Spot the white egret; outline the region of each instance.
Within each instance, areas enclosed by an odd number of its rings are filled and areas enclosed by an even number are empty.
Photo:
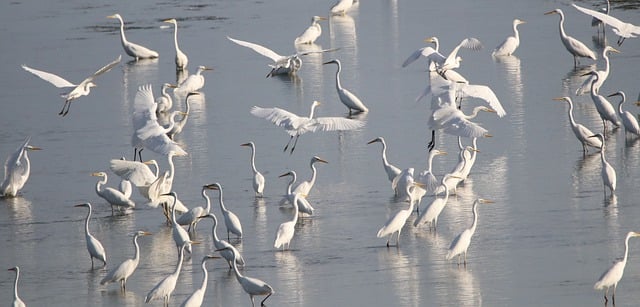
[[[526,22],[517,18],[513,20],[513,27],[514,35],[508,37],[499,45],[493,50],[492,55],[495,56],[508,56],[513,54],[518,47],[520,43],[520,39],[519,34],[517,27],[518,25],[526,23]]]
[[[20,147],[12,154],[7,157],[4,166],[4,178],[0,186],[0,192],[3,197],[15,197],[24,186],[30,175],[30,161],[28,155],[28,151],[42,150],[41,148],[36,146],[30,145],[30,137],[27,137]]]
[[[13,307],[26,307],[26,305],[21,299],[18,294],[18,284],[20,272],[20,270],[18,266],[13,267],[8,269],[10,271],[14,271],[16,274],[14,282],[14,296],[12,304]]]
[[[120,23],[120,36],[122,45],[126,53],[137,60],[142,59],[146,59],[157,58],[160,56],[157,52],[145,47],[128,41],[125,36],[124,31],[124,22],[122,17],[118,13],[113,15],[107,16],[107,18],[114,19],[118,19]]]
[[[269,58],[274,62],[268,65],[272,68],[266,77],[271,77],[280,74],[293,74],[300,69],[302,65],[302,61],[300,57],[308,54],[329,52],[339,50],[336,48],[332,49],[314,50],[300,52],[287,56],[283,56],[278,54],[266,47],[253,43],[231,38],[227,36],[229,40],[241,46],[251,49],[257,53]]]
[[[457,176],[452,174],[446,174],[442,179],[441,186],[444,186],[444,195],[442,198],[436,197],[420,214],[418,218],[414,222],[414,226],[417,227],[425,223],[430,222],[429,230],[432,226],[435,231],[436,230],[438,217],[443,210],[446,205],[448,201],[449,195],[449,188],[446,182],[449,178],[461,179]]]
[[[576,122],[573,116],[573,103],[570,97],[563,97],[553,98],[553,100],[560,101],[566,101],[569,105],[568,114],[571,127],[573,132],[578,140],[582,143],[583,153],[588,153],[588,146],[600,149],[602,147],[602,143],[599,139],[590,137],[595,134],[589,129],[583,125]]]
[[[572,6],[576,8],[576,9],[601,21],[602,23],[610,26],[615,34],[619,36],[617,43],[619,47],[622,44],[626,38],[636,38],[640,33],[640,27],[630,23],[624,22],[610,15],[599,12],[581,7],[573,3]]]
[[[409,195],[409,207],[398,211],[387,220],[377,233],[377,237],[380,238],[388,236],[386,244],[388,247],[394,233],[397,233],[396,243],[396,247],[399,246],[399,238],[402,230],[408,218],[411,214],[413,212],[413,208],[416,201],[413,197],[413,194],[409,191],[413,187],[419,185],[418,183],[413,183],[410,185],[406,185],[405,190],[406,194]]]
[[[603,273],[595,284],[593,289],[600,290],[605,289],[605,293],[604,295],[605,301],[605,305],[608,300],[607,297],[608,291],[610,287],[613,287],[612,300],[614,306],[615,304],[615,291],[618,283],[622,278],[627,261],[628,257],[629,245],[629,239],[633,237],[639,237],[640,233],[631,231],[627,233],[625,240],[625,250],[624,254],[623,259],[616,262],[608,269]]]
[[[603,35],[605,34],[604,23],[597,18],[596,17],[592,17],[591,26],[594,27],[598,27],[597,32],[598,36],[600,32],[600,27],[602,27],[602,31]],[[606,7],[604,7],[600,8],[600,11],[605,14],[608,15],[611,9],[609,0],[606,0]]]
[[[597,61],[597,55],[583,43],[576,39],[566,34],[564,28],[564,15],[561,9],[555,9],[544,14],[547,15],[556,14],[560,15],[559,28],[560,36],[561,40],[568,52],[572,53],[574,60],[574,67],[576,67],[578,63],[578,57],[583,57],[590,58]]]
[[[355,1],[353,0],[337,0],[337,1],[330,9],[331,16],[332,15],[346,15],[346,13],[353,5]]]
[[[248,277],[243,275],[239,272],[235,258],[237,258],[237,255],[234,250],[227,247],[223,249],[215,251],[229,250],[233,252],[234,257],[234,261],[232,262],[235,275],[237,280],[241,285],[246,293],[250,295],[250,298],[252,302],[252,306],[255,306],[254,300],[254,296],[261,295],[267,295],[261,302],[261,306],[265,306],[264,302],[275,292],[272,287],[263,281],[256,278]]]
[[[294,207],[294,213],[293,218],[289,221],[281,223],[277,229],[274,244],[274,248],[278,248],[282,247],[283,251],[285,248],[289,249],[290,243],[294,235],[295,231],[295,226],[297,222],[298,218],[298,200],[302,195],[294,192],[294,195],[292,203]]]
[[[242,226],[238,217],[231,211],[226,208],[223,201],[223,193],[222,186],[218,182],[208,185],[207,189],[218,190],[219,192],[219,204],[224,218],[225,226],[227,229],[228,240],[230,240],[230,233],[232,233],[238,237],[238,239],[241,239],[243,234]]]
[[[168,306],[169,299],[172,293],[175,289],[177,282],[182,266],[184,255],[185,247],[198,242],[193,242],[189,241],[178,248],[179,252],[178,262],[177,263],[174,272],[162,279],[145,297],[145,303],[148,303],[153,300],[160,299],[160,298],[164,299],[164,306]]]
[[[428,145],[429,150],[432,150],[435,146],[435,130],[441,129],[446,133],[456,136],[469,137],[489,137],[491,136],[486,129],[477,124],[469,120],[475,118],[480,111],[495,113],[495,110],[482,106],[475,107],[471,115],[466,115],[455,106],[445,106],[434,111],[430,117],[428,123],[429,127],[432,131],[432,139]]]
[[[97,182],[95,189],[97,195],[107,201],[110,205],[113,213],[113,207],[115,206],[121,209],[130,209],[135,208],[135,203],[121,191],[110,187],[102,187],[108,182],[108,175],[104,172],[95,172],[90,175],[96,177],[101,177],[102,179]]]
[[[120,182],[118,187],[120,192],[122,192],[124,197],[128,198],[126,199],[131,199],[131,196],[133,192],[132,185],[130,181],[123,178],[121,178]],[[125,160],[125,156],[121,157],[121,160]]]
[[[405,201],[410,201],[412,196],[415,201],[420,202],[421,198],[426,194],[426,191],[420,187],[414,187],[414,168],[407,168],[402,170],[398,176],[392,181],[392,189],[399,192],[396,195],[399,200]],[[416,191],[416,189],[420,189],[422,191]]]
[[[262,197],[263,195],[265,184],[265,179],[263,175],[258,171],[255,165],[255,151],[256,151],[254,142],[250,142],[239,145],[242,146],[251,147],[251,165],[254,176],[253,177],[253,188],[255,192],[256,197]]]
[[[178,217],[177,222],[180,225],[188,225],[187,233],[191,231],[191,229],[195,230],[201,216],[207,215],[210,211],[211,207],[210,197],[206,194],[206,190],[211,188],[209,185],[205,185],[202,187],[201,194],[205,201],[205,207],[198,206],[190,209],[185,213]]]
[[[622,91],[618,91],[618,92],[608,95],[608,97],[619,96],[622,98],[618,105],[618,114],[620,117],[621,121],[625,128],[625,136],[628,131],[629,132],[638,136],[640,136],[640,126],[637,119],[631,112],[627,111],[623,111],[622,106],[626,99],[626,94]]]
[[[293,183],[296,181],[297,175],[295,171],[290,171],[279,176],[280,177],[291,176],[291,180],[288,185],[287,190],[285,197],[281,200],[281,204],[288,202],[293,204],[295,198],[295,194],[292,190]],[[305,213],[312,216],[314,209],[305,197],[299,197],[295,206],[299,212]]]
[[[188,232],[181,226],[177,222],[175,212],[175,207],[177,199],[177,193],[173,191],[163,195],[169,196],[174,199],[170,209],[171,211],[172,236],[176,245],[177,249],[180,250],[182,246],[186,246],[186,250],[190,253],[192,253],[191,242]]]
[[[328,164],[329,162],[317,156],[313,156],[310,161],[309,165],[311,169],[312,173],[311,178],[307,181],[303,181],[294,188],[293,193],[295,194],[299,193],[305,195],[309,195],[313,186],[315,183],[317,175],[317,170],[315,166],[315,163],[319,162]]]
[[[205,79],[202,73],[206,71],[211,71],[215,69],[200,65],[196,71],[196,73],[188,76],[173,92],[177,94],[183,96],[189,93],[198,91],[203,88],[205,83]]]
[[[463,40],[452,50],[446,58],[444,62],[439,68],[440,74],[447,70],[458,68],[460,65],[461,58],[457,54],[460,48],[464,48],[474,50],[476,51],[482,49],[482,45],[480,41],[475,38],[471,37]]]
[[[336,89],[340,100],[348,109],[350,115],[353,109],[356,112],[368,112],[368,108],[364,104],[357,96],[347,89],[343,88],[340,81],[341,63],[338,59],[334,59],[323,63],[323,65],[332,63],[337,65],[336,78]]]
[[[602,120],[604,129],[603,131],[607,131],[606,121],[610,121],[612,123],[617,127],[620,126],[616,111],[612,104],[603,96],[596,93],[595,85],[599,78],[598,72],[592,71],[584,75],[591,75],[591,97],[598,112]]]
[[[401,67],[405,67],[422,57],[428,58],[429,62],[429,71],[435,71],[436,67],[442,65],[447,58],[439,52],[439,41],[437,37],[430,37],[425,39],[424,38],[424,42],[431,43],[435,44],[435,48],[429,47],[423,47],[418,49],[408,56],[403,63]]]
[[[321,104],[319,101],[314,101],[311,106],[311,110],[308,117],[302,117],[285,110],[278,108],[264,108],[256,106],[252,107],[251,112],[254,116],[267,119],[277,126],[283,127],[290,136],[289,141],[284,149],[285,152],[295,136],[296,140],[291,148],[291,153],[293,153],[299,137],[301,135],[308,132],[324,131],[347,130],[357,129],[363,127],[365,123],[364,121],[338,117],[321,117],[313,118],[314,114],[315,108]]]
[[[145,198],[149,199],[149,187],[153,182],[157,180],[159,168],[157,163],[155,160],[151,160],[143,162],[131,161],[112,159],[110,162],[110,170],[123,179],[128,181],[137,187],[140,192]],[[155,171],[151,170],[147,165],[155,165]]]
[[[462,146],[461,142],[459,142],[460,150],[459,161],[450,173],[455,176],[450,177],[445,180],[444,185],[441,185],[436,188],[434,193],[437,195],[442,193],[445,191],[445,185],[449,191],[449,195],[457,195],[457,187],[465,178],[463,171],[469,171],[472,166],[470,162],[474,153],[479,151],[477,149],[471,146]],[[467,170],[467,164],[469,169]]]
[[[163,20],[163,22],[168,23],[170,23],[174,25],[174,44],[176,53],[175,58],[176,70],[181,71],[185,69],[186,69],[188,62],[188,58],[180,49],[178,45],[178,41],[177,37],[178,27],[177,20],[175,19],[166,19],[168,20]]]
[[[471,242],[471,239],[475,232],[477,225],[478,216],[477,209],[478,204],[486,204],[493,203],[493,201],[485,199],[479,198],[474,201],[472,209],[473,213],[473,221],[470,227],[466,229],[461,233],[457,235],[451,243],[446,255],[446,260],[450,260],[457,256],[458,256],[458,266],[460,263],[460,257],[462,253],[464,256],[464,265],[466,266],[467,251]]]
[[[590,136],[593,138],[598,138],[602,142],[601,151],[601,161],[602,165],[601,174],[603,180],[604,190],[604,195],[606,199],[606,193],[607,187],[610,191],[611,197],[615,193],[616,187],[616,171],[606,159],[605,156],[605,140],[604,136],[600,133]]]
[[[167,92],[168,88],[175,88],[178,86],[173,84],[168,83],[164,83],[161,88],[161,96],[156,99],[155,101],[157,105],[156,108],[156,112],[159,113],[166,113],[170,111],[173,105],[173,101],[171,97]]]
[[[92,235],[89,230],[89,222],[92,212],[92,208],[90,203],[79,204],[73,207],[88,207],[88,213],[85,219],[85,237],[86,241],[87,249],[89,253],[92,265],[92,270],[94,266],[94,258],[99,260],[103,262],[103,267],[106,266],[106,253],[102,245],[99,240]]]
[[[393,182],[394,178],[395,178],[400,174],[401,170],[397,167],[388,162],[386,155],[387,146],[385,141],[383,137],[378,137],[368,142],[367,144],[370,144],[378,142],[382,144],[382,151],[381,153],[383,166],[390,182]],[[397,191],[393,191],[396,193],[397,195]]]
[[[321,24],[320,26],[319,21],[326,20],[327,18],[319,16],[313,16],[311,20],[312,22],[310,26],[299,36],[294,40],[294,44],[313,44],[322,33]]]
[[[58,88],[74,88],[69,92],[61,95],[66,100],[62,108],[58,115],[66,116],[69,111],[71,102],[76,99],[89,94],[92,87],[96,87],[96,84],[93,82],[95,78],[102,74],[107,72],[117,65],[121,60],[120,54],[117,59],[109,63],[98,70],[92,75],[86,78],[81,82],[77,84],[74,84],[57,75],[43,71],[31,68],[25,65],[21,65],[23,69],[52,84]]]
[[[221,239],[217,236],[217,229],[218,221],[214,213],[210,212],[206,215],[199,218],[209,218],[213,220],[212,233],[213,241],[215,249],[220,251],[220,255],[226,260],[230,268],[232,268],[232,261],[234,261],[234,252],[237,256],[235,259],[236,263],[241,266],[245,266],[245,261],[242,256],[240,252],[232,245],[228,241]]]
[[[205,255],[201,262],[201,267],[203,275],[203,280],[200,287],[193,292],[180,306],[183,307],[200,307],[202,304],[206,290],[208,282],[208,272],[206,266],[206,261],[210,259],[221,258],[213,255]]]
[[[424,185],[427,194],[434,194],[438,186],[438,182],[435,176],[432,171],[432,165],[434,157],[440,155],[447,155],[448,152],[435,149],[430,151],[427,158],[427,168],[420,173],[416,181]]]
[[[477,145],[477,138],[473,138],[472,140],[472,144],[466,152],[470,152],[470,157],[467,159],[465,156],[465,162],[462,168],[459,172],[459,174],[462,179],[460,182],[464,182],[467,178],[473,166],[474,165],[479,151]],[[459,146],[462,147],[461,141],[460,137],[458,140],[459,142]]]
[[[138,237],[151,235],[151,232],[138,231],[133,234],[133,243],[135,250],[134,258],[125,260],[113,269],[109,271],[105,277],[101,280],[100,284],[103,285],[113,282],[120,282],[120,287],[122,291],[126,291],[126,282],[129,277],[133,274],[137,267],[140,259],[140,249],[137,241]]]
[[[610,46],[606,46],[602,51],[602,56],[605,62],[605,70],[597,70],[598,78],[597,82],[594,85],[597,94],[600,88],[607,79],[610,72],[610,61],[608,56],[608,52],[620,53],[621,52]],[[583,83],[576,91],[576,95],[581,95],[590,90],[592,82],[590,78],[587,78]]]
[[[201,94],[198,92],[191,92],[186,95],[185,101],[185,105],[186,107],[184,112],[174,111],[174,113],[177,112],[183,116],[179,121],[175,121],[171,130],[167,132],[167,136],[172,140],[174,139],[176,135],[182,132],[187,122],[188,118],[190,114],[190,98]]]

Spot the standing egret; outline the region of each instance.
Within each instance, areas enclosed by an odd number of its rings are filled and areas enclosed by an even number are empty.
[[[12,306],[15,307],[26,307],[26,305],[20,298],[18,294],[18,284],[20,272],[20,270],[18,266],[13,267],[8,269],[10,271],[14,271],[16,274],[14,282],[14,296]]]
[[[493,201],[485,199],[479,198],[475,200],[472,208],[473,214],[473,221],[470,227],[466,229],[455,237],[450,246],[445,257],[447,260],[451,260],[453,257],[458,256],[458,266],[460,263],[460,255],[464,253],[464,265],[466,266],[467,251],[469,246],[471,242],[471,239],[475,232],[477,225],[478,216],[477,209],[478,204],[486,204],[493,203]]]
[[[606,121],[610,121],[612,123],[617,127],[620,126],[616,111],[612,104],[603,96],[598,94],[596,91],[595,85],[600,78],[597,72],[592,71],[584,75],[591,75],[591,97],[598,112],[602,120],[603,124],[603,132],[607,131]]]
[[[604,60],[605,64],[605,70],[599,70],[595,71],[598,75],[598,79],[594,86],[597,94],[600,88],[608,77],[610,70],[610,60],[607,52],[621,53],[619,51],[610,46],[606,46],[602,51],[602,56]],[[587,78],[583,83],[576,91],[576,95],[581,95],[590,90],[592,82],[590,78]]]
[[[447,152],[435,149],[430,151],[427,158],[427,168],[420,173],[416,181],[421,183],[425,186],[426,194],[434,194],[438,186],[438,182],[435,176],[432,171],[432,165],[434,157],[440,155],[447,155]]]
[[[397,167],[388,162],[386,155],[387,146],[385,141],[383,137],[378,137],[368,142],[367,144],[370,144],[378,142],[382,144],[382,154],[381,152],[382,158],[383,166],[390,182],[393,182],[394,178],[395,178],[400,174],[401,170]],[[397,195],[397,191],[393,191],[396,193]]]
[[[608,97],[619,96],[622,98],[618,105],[618,114],[625,128],[625,137],[628,131],[629,132],[638,136],[640,136],[640,126],[637,119],[631,112],[627,111],[623,111],[622,106],[626,99],[626,94],[622,91],[618,91],[618,92],[608,95]]]
[[[220,251],[221,256],[226,260],[230,268],[232,268],[232,261],[236,261],[238,265],[243,266],[246,264],[240,252],[232,245],[227,241],[218,238],[217,233],[217,229],[218,221],[214,213],[210,212],[206,215],[199,218],[209,218],[213,220],[212,233],[213,241],[215,249]],[[234,259],[234,252],[238,256]]]
[[[106,266],[106,253],[102,245],[99,240],[92,235],[89,230],[89,222],[92,212],[92,208],[90,203],[79,204],[73,207],[88,207],[88,213],[85,219],[85,237],[86,241],[87,249],[89,253],[92,265],[92,270],[94,267],[94,258],[95,258],[103,262],[103,267]]]
[[[513,27],[514,35],[508,37],[499,45],[493,50],[492,55],[495,56],[508,56],[513,54],[518,47],[520,43],[519,33],[517,27],[518,25],[526,23],[526,22],[516,18],[513,21]]]
[[[315,163],[319,162],[324,163],[329,163],[327,161],[317,156],[313,156],[310,161],[309,165],[311,169],[312,173],[311,177],[308,181],[304,181],[299,184],[294,188],[293,193],[295,194],[300,193],[308,196],[312,188],[315,183],[317,175],[317,171],[315,165]]]
[[[595,138],[593,137],[598,138],[602,142],[601,151],[601,161],[602,165],[601,174],[603,180],[604,190],[604,195],[606,199],[606,189],[609,188],[611,196],[615,193],[616,187],[616,171],[606,159],[605,156],[605,140],[604,136],[600,133],[599,133],[589,137]]]
[[[265,306],[264,302],[275,292],[272,287],[263,281],[255,278],[245,276],[240,273],[237,266],[235,259],[238,256],[234,250],[227,247],[218,251],[228,250],[232,252],[234,256],[233,267],[235,275],[237,280],[241,285],[246,293],[250,295],[250,298],[252,302],[252,306],[255,306],[254,300],[254,296],[259,295],[267,295],[261,302],[261,306]]]
[[[120,36],[122,45],[125,51],[129,56],[133,57],[136,61],[140,59],[146,59],[157,58],[160,56],[157,52],[137,44],[128,41],[125,36],[124,31],[124,22],[122,18],[118,13],[113,15],[107,16],[107,18],[114,19],[118,19],[120,23]]]
[[[285,246],[289,250],[290,243],[294,235],[295,231],[295,226],[297,222],[298,218],[298,199],[303,196],[299,193],[294,193],[294,197],[292,203],[294,207],[294,213],[293,218],[289,221],[281,223],[277,229],[274,244],[274,248],[278,248],[282,247],[284,252]]]
[[[182,118],[174,123],[171,130],[167,132],[167,136],[172,140],[174,139],[176,135],[182,132],[187,122],[188,118],[190,114],[190,98],[195,96],[199,96],[201,94],[198,92],[189,92],[185,98],[185,112],[177,111],[173,111],[182,115]]]
[[[292,190],[293,183],[296,181],[297,175],[295,171],[290,171],[279,176],[280,177],[291,176],[291,180],[288,185],[287,190],[285,197],[281,200],[281,204],[288,202],[293,204],[295,198],[295,194]],[[297,201],[295,208],[302,213],[305,213],[309,215],[313,214],[314,209],[305,197],[300,197]]]
[[[464,182],[467,179],[470,172],[473,166],[474,165],[479,151],[477,147],[477,138],[473,138],[472,141],[472,146],[468,146],[468,148],[471,148],[466,151],[470,153],[470,157],[467,159],[465,156],[465,162],[462,168],[460,169],[459,174],[462,179],[460,182]],[[460,138],[458,139],[459,143],[459,146],[462,147],[462,146]]]
[[[258,171],[255,165],[255,151],[256,151],[254,142],[250,142],[239,145],[242,146],[251,147],[251,165],[254,176],[253,177],[253,188],[255,192],[256,197],[262,197],[265,185],[265,179],[263,175]]]
[[[220,258],[221,257],[210,255],[205,255],[201,262],[201,267],[203,275],[203,280],[200,287],[193,292],[180,306],[183,307],[200,307],[202,304],[206,290],[208,282],[208,272],[206,266],[206,261],[210,259]]]
[[[332,15],[340,15],[344,16],[348,10],[352,7],[355,1],[353,0],[337,0],[337,1],[330,9],[331,16]]]
[[[615,291],[618,283],[622,278],[628,257],[629,243],[629,239],[633,237],[639,237],[640,233],[631,231],[627,233],[625,240],[625,250],[624,255],[622,260],[616,262],[608,269],[603,273],[595,284],[593,289],[600,290],[605,289],[605,293],[604,295],[605,301],[605,305],[608,300],[607,297],[608,291],[610,287],[613,287],[613,292],[611,297],[614,307],[615,305]]]
[[[4,166],[4,178],[0,186],[0,194],[4,197],[15,197],[24,186],[30,175],[30,161],[28,155],[28,151],[41,150],[41,148],[35,146],[29,145],[30,137],[27,137],[20,147],[12,154],[7,157]]]
[[[145,298],[145,303],[148,303],[153,300],[163,298],[164,300],[164,306],[168,306],[169,299],[172,293],[175,289],[179,275],[181,270],[184,257],[184,253],[185,247],[198,242],[193,242],[189,241],[189,242],[182,245],[179,249],[179,254],[178,261],[175,268],[174,272],[162,279],[153,289],[149,291]]]
[[[357,112],[368,112],[368,108],[364,104],[357,96],[350,91],[342,87],[340,80],[341,64],[339,60],[334,59],[327,62],[323,63],[323,65],[332,63],[337,65],[336,78],[336,88],[339,98],[344,105],[348,108],[350,115],[353,110]]]
[[[189,93],[198,91],[203,88],[205,83],[205,79],[202,73],[206,71],[211,71],[215,69],[200,65],[196,71],[196,73],[187,77],[173,92],[177,94],[183,96]]]
[[[450,178],[459,179],[461,178],[457,176],[452,174],[446,174],[442,179],[441,184],[444,190],[444,197],[440,198],[435,198],[419,216],[414,222],[414,226],[417,227],[425,223],[430,222],[429,230],[432,226],[435,232],[438,218],[446,205],[448,201],[449,195],[449,187],[445,182]]]
[[[178,224],[176,219],[175,210],[177,199],[177,193],[172,191],[172,192],[162,195],[173,197],[173,202],[171,206],[171,216],[172,232],[172,236],[176,245],[178,250],[180,250],[182,246],[186,246],[186,250],[190,253],[192,252],[191,243],[189,235],[187,231],[183,227]]]
[[[175,58],[176,69],[177,71],[181,71],[186,69],[188,63],[188,59],[186,55],[180,49],[178,45],[178,41],[177,37],[178,27],[177,20],[175,19],[166,19],[168,20],[163,20],[163,22],[168,23],[170,23],[174,25],[174,44],[176,53]]]
[[[619,36],[617,43],[620,47],[626,38],[636,38],[640,33],[640,27],[633,24],[624,22],[618,19],[607,14],[584,8],[581,7],[575,4],[571,5],[576,8],[576,9],[599,20],[604,24],[608,25],[612,28],[613,32]]]
[[[105,172],[95,172],[90,175],[96,177],[101,177],[102,179],[97,182],[95,188],[96,194],[105,200],[110,204],[113,213],[113,207],[115,206],[121,209],[125,209],[135,208],[135,203],[126,196],[122,191],[109,187],[103,187],[101,190],[101,187],[107,183],[108,177]]]
[[[294,44],[313,44],[317,39],[321,35],[322,31],[319,21],[326,20],[327,18],[319,16],[313,16],[311,21],[312,21],[311,25],[299,36],[295,39]]]
[[[205,201],[205,206],[203,207],[198,206],[190,209],[185,213],[178,217],[177,222],[180,225],[188,225],[188,229],[187,232],[190,232],[192,228],[194,232],[201,216],[207,215],[210,211],[211,205],[210,199],[206,192],[207,189],[211,189],[209,185],[202,186],[201,194]]]
[[[120,287],[122,291],[126,291],[126,282],[129,277],[133,274],[137,267],[140,259],[140,249],[137,241],[138,237],[143,236],[151,235],[151,233],[143,231],[138,231],[133,234],[133,243],[135,250],[134,258],[125,260],[116,267],[108,272],[106,276],[101,280],[100,284],[103,285],[113,282],[120,282]]]
[[[386,244],[387,248],[388,247],[394,233],[397,233],[396,243],[396,247],[400,246],[399,245],[399,238],[402,230],[408,218],[411,214],[413,212],[413,208],[416,201],[413,197],[413,195],[410,190],[413,187],[419,185],[418,183],[413,183],[409,185],[406,185],[405,190],[406,193],[409,197],[409,207],[398,211],[386,221],[384,225],[381,227],[377,233],[377,237],[380,238],[388,236]]]
[[[590,58],[597,61],[597,55],[591,50],[583,43],[576,39],[566,34],[564,28],[564,15],[562,9],[555,9],[544,14],[547,15],[556,14],[560,15],[559,28],[560,36],[561,40],[568,52],[572,53],[574,60],[574,67],[577,67],[578,61],[577,57],[583,57]]]
[[[338,117],[321,117],[313,118],[315,108],[321,104],[319,101],[314,101],[311,106],[309,117],[302,117],[285,110],[278,108],[264,108],[256,106],[252,107],[251,112],[254,116],[267,119],[277,126],[282,126],[290,136],[289,141],[283,150],[286,151],[294,137],[296,138],[290,152],[292,155],[300,135],[309,132],[324,131],[347,130],[357,129],[363,127],[365,123],[364,121]]]
[[[569,105],[568,113],[570,124],[575,135],[577,139],[581,142],[584,154],[588,153],[588,146],[600,149],[602,147],[602,143],[599,139],[590,137],[595,134],[582,124],[576,123],[573,114],[573,103],[570,97],[563,97],[553,98],[553,100],[560,101],[566,101]]]
[[[242,230],[242,226],[238,217],[231,211],[226,208],[223,201],[223,190],[221,184],[216,182],[207,186],[208,189],[217,190],[219,191],[219,204],[223,215],[226,228],[227,228],[228,240],[230,240],[230,233],[232,233],[238,237],[238,239],[241,239],[243,234]]]
[[[177,88],[177,85],[172,84],[168,83],[164,83],[161,88],[161,96],[156,99],[155,101],[157,105],[156,110],[157,113],[166,113],[170,111],[173,105],[173,101],[171,97],[167,92],[168,88]]]
[[[57,75],[31,68],[25,65],[21,65],[23,69],[52,84],[58,88],[74,88],[69,92],[61,96],[66,99],[63,107],[58,115],[66,116],[69,111],[71,102],[76,99],[89,94],[91,88],[97,86],[93,82],[95,78],[102,74],[107,72],[117,65],[121,60],[120,54],[117,59],[104,66],[78,84],[74,84]]]

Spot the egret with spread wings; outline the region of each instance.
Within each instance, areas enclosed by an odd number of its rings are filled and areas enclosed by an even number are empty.
[[[612,31],[620,37],[617,42],[618,46],[622,45],[622,44],[626,38],[636,38],[640,33],[640,27],[633,24],[624,22],[618,19],[607,14],[584,8],[574,4],[571,5],[576,8],[576,9],[599,20],[604,24],[608,25],[612,27]]]

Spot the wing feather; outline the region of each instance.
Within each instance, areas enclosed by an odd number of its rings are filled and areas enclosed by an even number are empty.
[[[58,88],[63,88],[76,87],[77,85],[72,83],[61,77],[54,74],[39,70],[31,68],[25,65],[21,65],[23,69],[52,84]]]
[[[232,37],[227,36],[228,39],[233,42],[241,46],[247,47],[260,54],[271,59],[275,62],[276,62],[284,57],[276,53],[270,49],[266,47],[253,43],[240,40],[231,38]]]

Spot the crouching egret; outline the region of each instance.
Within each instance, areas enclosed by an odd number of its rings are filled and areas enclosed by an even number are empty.
[[[92,270],[94,267],[94,258],[99,260],[103,262],[103,267],[106,266],[106,253],[102,245],[99,240],[92,235],[89,230],[89,222],[92,212],[92,208],[90,203],[84,203],[73,206],[76,207],[88,207],[88,213],[85,219],[85,237],[86,241],[87,249],[89,253],[92,265]]]
[[[240,273],[237,266],[235,259],[237,255],[234,250],[229,248],[225,248],[217,251],[229,250],[233,252],[234,257],[234,261],[232,262],[235,275],[237,280],[241,285],[246,293],[250,295],[250,298],[252,302],[252,306],[255,306],[254,300],[254,296],[259,295],[267,295],[261,302],[261,306],[265,306],[264,302],[275,292],[271,286],[265,282],[259,279],[245,276]]]
[[[613,304],[615,305],[615,291],[618,283],[622,278],[628,257],[629,243],[630,238],[635,237],[639,237],[640,233],[636,232],[628,232],[625,239],[625,250],[624,255],[622,260],[616,262],[608,269],[603,273],[595,284],[593,289],[600,290],[605,289],[604,299],[605,297],[605,303],[608,301],[607,296],[609,288],[613,286],[612,296],[611,296]]]
[[[469,246],[471,242],[471,239],[475,232],[477,225],[478,216],[477,209],[478,204],[486,204],[493,203],[493,201],[485,199],[479,198],[475,200],[472,208],[473,214],[473,221],[470,228],[465,229],[464,231],[455,237],[451,244],[445,257],[447,260],[451,260],[453,257],[458,256],[458,266],[460,263],[460,258],[461,254],[464,254],[464,265],[466,266],[467,251]]]
[[[137,267],[140,259],[140,249],[137,241],[138,237],[151,235],[151,232],[138,231],[133,234],[133,242],[135,250],[134,258],[125,260],[116,267],[108,272],[106,276],[101,280],[100,284],[103,285],[113,282],[120,282],[120,287],[122,291],[126,291],[126,282],[129,277],[133,274]]]
[[[20,147],[19,146],[14,153],[7,157],[4,166],[4,178],[0,186],[0,194],[4,197],[15,197],[24,186],[30,175],[30,161],[28,155],[28,151],[41,150],[41,148],[29,144],[31,137],[27,137]]]

